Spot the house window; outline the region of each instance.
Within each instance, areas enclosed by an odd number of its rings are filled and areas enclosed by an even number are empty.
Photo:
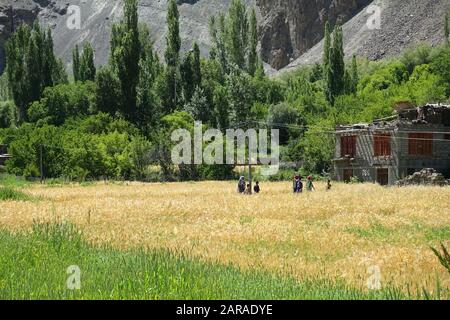
[[[348,183],[349,182],[350,182],[353,177],[353,169],[343,169],[343,181]]]
[[[433,134],[431,133],[410,133],[409,136],[409,154],[412,155],[432,155],[433,153]]]
[[[381,185],[388,185],[389,183],[389,173],[388,169],[377,169],[377,182]]]
[[[342,136],[341,139],[341,156],[344,157],[346,156],[355,157],[356,153],[356,145],[357,137],[355,136]]]
[[[389,134],[378,134],[374,135],[374,155],[377,156],[390,156],[391,154],[391,135]]]

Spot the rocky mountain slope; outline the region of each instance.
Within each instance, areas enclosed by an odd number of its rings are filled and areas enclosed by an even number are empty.
[[[351,18],[363,8],[373,1],[371,0],[256,0],[257,4],[261,12],[263,18],[260,24],[261,42],[261,54],[264,60],[276,69],[280,69],[305,52],[316,44],[323,38],[325,21],[329,21],[333,25],[337,23],[343,24]]]
[[[444,16],[450,9],[450,0],[375,0],[371,5],[377,5],[381,10],[381,20],[380,29],[373,29],[368,27],[367,22],[373,15],[373,10],[363,10],[343,26],[346,56],[349,57],[354,54],[367,57],[371,60],[378,60],[400,54],[405,48],[418,43],[427,43],[434,46],[440,44],[444,39]],[[315,46],[281,71],[289,71],[300,65],[319,62],[322,57],[323,47],[323,40]]]
[[[274,69],[290,69],[300,64],[318,61],[321,56],[321,40],[323,36],[323,25],[327,19],[333,24],[347,22],[344,27],[347,54],[356,53],[365,55],[372,59],[377,59],[396,54],[413,42],[424,41],[435,44],[443,39],[443,18],[445,10],[449,8],[450,0],[378,0],[372,1],[382,8],[382,22],[380,30],[369,30],[366,25],[367,17],[366,6],[371,4],[372,0],[245,0],[246,4],[257,5],[260,27],[261,56]],[[56,53],[70,65],[72,47],[89,40],[94,46],[96,64],[103,64],[107,62],[109,53],[109,34],[112,22],[119,21],[123,14],[122,0],[5,0],[0,1],[0,73],[4,67],[4,44],[13,29],[23,22],[30,23],[37,18],[44,25],[52,28]],[[232,0],[178,0],[180,13],[180,29],[184,50],[190,48],[193,41],[197,41],[203,54],[207,55],[210,45],[208,26],[209,17],[227,9]],[[167,0],[140,0],[139,5],[140,20],[149,24],[157,49],[161,54],[164,50],[165,43]],[[69,9],[71,5],[79,6],[81,17],[81,29],[69,28],[67,22],[73,14]]]

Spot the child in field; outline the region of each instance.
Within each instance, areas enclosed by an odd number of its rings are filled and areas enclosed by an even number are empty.
[[[301,180],[301,175],[300,177],[297,173],[294,177],[293,187],[294,191],[294,193],[302,193],[303,189],[303,184]]]
[[[313,182],[313,178],[312,176],[308,176],[307,181],[307,190],[311,192],[312,191],[314,190],[315,192],[315,188]]]
[[[259,181],[256,181],[256,183],[254,187],[254,191],[256,194],[260,193],[260,190]]]
[[[247,184],[247,186],[244,192],[245,195],[250,195],[252,194],[251,189],[251,185],[249,184]]]
[[[329,178],[327,181],[327,185],[326,190],[329,191],[331,190],[332,184],[331,186],[331,181]]]

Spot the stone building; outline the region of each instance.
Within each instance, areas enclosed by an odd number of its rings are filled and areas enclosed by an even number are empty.
[[[392,185],[401,179],[425,168],[432,168],[441,173],[446,177],[450,178],[450,105],[441,105],[429,104],[415,109],[404,103],[400,103],[396,106],[397,114],[393,117],[375,121],[370,124],[358,124],[346,126],[339,126],[336,131],[336,141],[335,156],[333,161],[335,179],[339,181],[349,181],[354,177],[365,182],[377,182],[382,185]]]

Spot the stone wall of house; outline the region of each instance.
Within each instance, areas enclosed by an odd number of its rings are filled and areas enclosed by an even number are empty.
[[[399,174],[401,179],[411,174],[413,169],[419,171],[424,168],[432,168],[444,174],[448,179],[450,176],[450,140],[446,140],[448,132],[450,132],[450,127],[435,125],[408,125],[400,128],[400,133],[398,134],[400,147],[399,150]],[[419,155],[409,155],[409,136],[408,131],[433,132],[433,156]]]

